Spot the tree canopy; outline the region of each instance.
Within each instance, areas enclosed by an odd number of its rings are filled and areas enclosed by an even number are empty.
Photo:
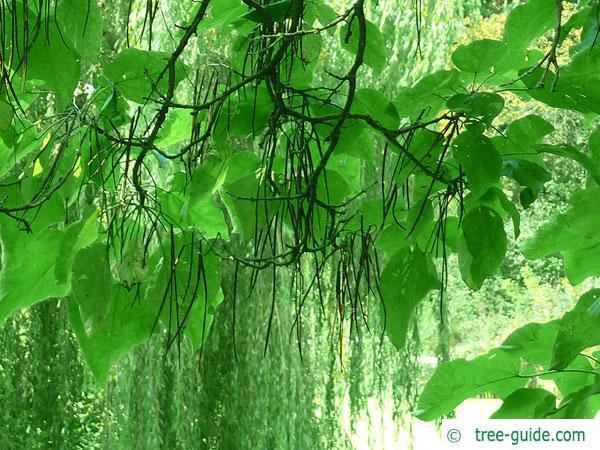
[[[434,72],[392,93],[378,88],[372,83],[393,61],[380,27],[369,19],[377,1],[360,0],[337,10],[324,0],[302,1],[204,0],[189,3],[186,22],[176,23],[156,15],[155,1],[142,10],[140,35],[129,34],[118,53],[100,52],[112,39],[96,0],[17,1],[2,2],[0,112],[0,324],[18,310],[52,298],[69,297],[70,322],[91,370],[101,385],[114,362],[162,328],[169,333],[169,344],[179,346],[184,338],[200,352],[222,301],[237,303],[249,297],[237,279],[247,273],[251,292],[260,276],[272,283],[264,351],[268,351],[271,322],[278,302],[295,301],[298,317],[309,296],[323,303],[325,269],[331,268],[339,339],[362,330],[383,334],[399,349],[405,346],[414,309],[433,290],[443,303],[449,264],[457,263],[464,283],[475,291],[502,266],[509,242],[520,237],[520,214],[535,202],[552,176],[543,155],[554,155],[578,162],[588,175],[587,188],[572,193],[568,210],[559,212],[523,245],[523,255],[531,260],[561,253],[567,278],[574,286],[600,274],[600,127],[581,148],[544,141],[555,127],[538,115],[519,117],[501,129],[496,122],[510,96],[581,114],[592,124],[600,113],[599,4],[583,0],[566,20],[562,0],[528,0],[511,10],[501,40],[485,39],[458,46],[452,54],[452,67]],[[429,421],[448,413],[469,396],[491,391],[505,401],[495,417],[593,417],[600,408],[598,359],[588,350],[599,344],[600,291],[592,290],[562,319],[543,324],[531,323],[511,334],[501,346],[471,361],[461,359],[439,365],[422,394],[416,415]],[[563,396],[557,408],[553,394],[526,385],[533,377],[554,379]],[[332,45],[342,49],[342,60],[333,67],[322,55]],[[276,298],[282,272],[289,275],[290,299]],[[169,29],[170,39],[156,44],[156,29]],[[566,49],[567,37],[576,34],[580,40]],[[549,36],[544,52],[533,45]]]

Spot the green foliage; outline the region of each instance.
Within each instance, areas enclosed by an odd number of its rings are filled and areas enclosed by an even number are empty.
[[[384,320],[387,334],[394,346],[400,349],[404,346],[409,326],[409,322],[418,303],[431,290],[436,289],[439,285],[432,260],[418,249],[411,251],[410,249],[404,248],[390,258],[388,263],[382,272],[381,279],[381,293],[383,298]]]
[[[597,301],[600,296],[600,290],[592,290],[581,297],[576,306],[573,310],[569,312],[562,318],[553,350],[552,369],[559,370],[563,369],[570,365],[581,351],[600,344],[600,334],[598,331],[598,317],[592,315],[591,310],[592,305]]]
[[[113,62],[106,67],[105,74],[114,84],[120,93],[127,99],[142,104],[165,94],[169,82],[166,74],[163,69],[170,55],[165,52],[152,52],[129,48],[119,53]],[[183,77],[183,68],[179,63],[175,70],[176,85]]]
[[[69,284],[65,281],[60,282],[55,278],[56,262],[59,257],[62,244],[65,239],[73,239],[64,230],[48,229],[25,236],[15,223],[4,219],[1,225],[2,259],[2,271],[0,275],[0,284],[2,288],[0,299],[0,322],[4,322],[8,316],[17,310],[34,304],[52,297],[61,297],[67,295],[70,289]],[[36,262],[33,266],[30,262],[31,255],[35,256]]]
[[[103,25],[103,18],[99,8],[97,2],[84,0],[64,0],[57,3],[56,19],[62,32],[62,37],[70,47],[75,49],[80,56],[88,61],[92,61],[100,55],[100,47],[102,43]]]
[[[491,140],[479,132],[472,129],[460,134],[454,142],[456,146],[455,155],[456,160],[463,168],[469,180],[469,188],[474,195],[479,196],[499,180],[502,167],[502,160]]]
[[[388,38],[363,0],[339,12],[320,1],[307,8],[299,0],[258,3],[200,1],[179,17],[164,17],[160,26],[152,2],[127,13],[139,36],[130,42],[129,29],[119,30],[115,56],[102,54],[107,28],[98,2],[63,0],[36,11],[17,1],[6,9],[11,46],[3,28],[0,97],[0,172],[2,265],[0,275],[0,323],[19,310],[54,297],[69,298],[69,319],[87,362],[99,383],[106,384],[111,366],[154,332],[167,334],[167,348],[188,339],[194,352],[202,350],[221,304],[238,299],[239,267],[249,280],[244,296],[250,297],[260,280],[270,286],[261,310],[267,319],[266,353],[277,313],[276,288],[283,274],[289,275],[293,322],[302,343],[300,320],[308,298],[324,307],[321,273],[331,268],[341,349],[347,324],[382,325],[391,343],[401,351],[410,341],[410,319],[428,292],[446,287],[448,262],[456,261],[465,285],[476,291],[502,266],[509,246],[504,219],[511,219],[516,240],[521,232],[521,210],[510,190],[517,189],[520,206],[530,209],[559,167],[547,168],[544,157],[551,154],[577,162],[589,177],[589,187],[574,194],[569,209],[541,227],[522,252],[531,260],[562,252],[566,274],[573,285],[598,274],[598,136],[592,135],[589,154],[565,143],[546,142],[554,127],[533,114],[499,127],[511,90],[523,100],[586,114],[590,121],[600,114],[598,84],[600,53],[591,40],[593,7],[584,5],[566,29],[583,29],[581,42],[570,49],[570,62],[560,61],[562,2],[531,0],[516,7],[508,18],[502,40],[483,39],[457,48],[452,55],[453,68],[440,70],[392,93],[372,82],[392,65]],[[586,307],[562,318],[552,354],[547,341],[555,326],[521,328],[499,348],[471,361],[459,360],[440,365],[421,397],[419,416],[429,420],[449,412],[465,398],[490,391],[507,400],[497,416],[549,415],[552,394],[523,388],[530,374],[521,373],[521,360],[543,367],[551,376],[561,376],[595,338],[587,299]],[[579,417],[593,413],[589,401],[599,386],[586,380],[564,392],[559,415]],[[529,45],[554,28],[550,49],[539,55]],[[346,51],[336,67],[324,55],[332,44]],[[554,360],[519,346],[528,339]],[[384,315],[368,313],[375,303]],[[163,41],[152,40],[160,29]]]
[[[556,2],[541,0],[531,0],[516,7],[508,17],[504,31],[504,40],[512,46],[525,49],[531,41],[541,35],[556,24]]]
[[[524,388],[516,390],[504,399],[502,406],[489,417],[495,419],[501,419],[505,418],[512,419],[542,419],[555,411],[556,400],[555,396],[551,393],[543,389],[535,388]]]
[[[487,277],[497,270],[504,258],[507,245],[507,241],[502,219],[497,212],[485,206],[478,206],[467,213],[462,222],[462,233],[458,251],[459,263],[462,277],[466,284],[473,289],[479,289]]]
[[[499,347],[470,361],[459,359],[439,366],[423,391],[415,415],[424,420],[431,420],[448,413],[467,398],[490,391],[504,400],[500,409],[493,414],[491,418],[592,418],[600,408],[597,385],[600,373],[592,361],[577,356],[582,352],[597,346],[600,342],[597,330],[599,317],[590,315],[590,306],[598,299],[599,290],[592,290],[581,297],[576,306],[559,320],[540,324],[529,324],[513,332]],[[523,388],[527,381],[537,377],[554,380],[562,397],[557,407],[555,395],[542,389]]]
[[[563,253],[566,274],[572,284],[577,284],[583,281],[587,277],[600,274],[597,260],[593,256],[595,248],[600,244],[596,231],[598,227],[598,204],[597,200],[600,190],[595,187],[574,193],[569,202],[571,206],[567,211],[559,215],[550,222],[542,225],[533,237],[526,244],[523,251],[528,258],[538,258],[559,252]]]
[[[384,38],[376,25],[366,19],[365,24],[365,46],[363,59],[365,64],[371,68],[377,73],[380,73],[385,67],[387,59],[387,52]],[[355,55],[359,51],[360,45],[360,35],[359,24],[360,20],[355,19],[341,29],[340,35],[342,47]]]

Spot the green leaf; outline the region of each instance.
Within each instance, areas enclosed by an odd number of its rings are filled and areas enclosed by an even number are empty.
[[[588,277],[600,274],[600,259],[597,251],[600,246],[600,237],[596,231],[600,225],[600,211],[597,200],[600,190],[596,187],[575,193],[570,200],[571,208],[551,221],[539,227],[534,236],[527,241],[522,253],[529,259],[537,259],[555,253],[562,252],[564,261],[566,276],[573,285],[579,284]]]
[[[371,133],[361,121],[357,120],[346,120],[344,126],[340,132],[340,136],[335,152],[359,158],[365,161],[371,166],[373,166],[373,158],[372,154],[373,148],[372,137]]]
[[[240,21],[240,17],[248,11],[247,6],[243,4],[238,0],[221,0],[219,1],[210,3],[209,8],[212,17],[203,19],[199,24],[197,32],[199,34],[213,27],[217,27],[220,28],[221,32],[233,24]],[[197,13],[200,5],[197,5],[193,10],[193,14]]]
[[[322,27],[330,24],[336,20],[338,16],[337,12],[331,7],[324,3],[318,3],[313,3],[315,11],[316,17]],[[333,30],[331,29],[328,31],[333,34]]]
[[[494,40],[485,39],[473,42],[467,45],[462,45],[457,48],[452,55],[452,61],[457,68],[464,72],[479,73],[488,71],[498,59],[500,59],[505,51],[505,46],[503,42]]]
[[[277,2],[271,3],[262,7],[261,10],[254,9],[242,16],[243,19],[251,20],[251,21],[259,23],[268,23],[279,22],[291,16],[294,10],[293,4],[291,0],[282,0]]]
[[[268,91],[264,86],[258,88],[240,96],[239,103],[235,112],[231,118],[225,117],[224,119],[228,132],[235,136],[252,137],[261,133],[263,129],[267,127],[269,118],[273,110],[274,105]]]
[[[581,351],[593,346],[600,344],[600,320],[590,314],[590,308],[600,297],[600,289],[594,289],[581,296],[575,307],[564,315],[560,322],[560,326],[553,349],[552,366],[552,370],[561,370],[567,367],[577,356]]]
[[[391,258],[383,270],[381,276],[380,287],[385,309],[384,313],[386,332],[391,342],[396,348],[400,349],[404,346],[410,320],[415,308],[425,295],[434,289],[439,288],[439,282],[433,262],[430,257],[418,249],[403,248]]]
[[[217,157],[214,156],[205,158],[204,162],[193,172],[189,190],[192,203],[209,196],[211,196],[221,188],[226,179],[228,167],[227,162]]]
[[[45,300],[52,297],[63,297],[69,292],[70,286],[65,282],[57,282],[55,275],[55,267],[65,234],[64,230],[47,228],[35,233],[28,234],[19,230],[18,224],[12,220],[7,218],[0,220],[0,237],[2,252],[2,260],[0,276],[0,324],[4,323],[7,317],[15,311]],[[36,263],[32,265],[32,258]]]
[[[301,52],[299,48],[294,49],[290,48],[288,52],[290,60],[299,57],[299,61],[293,64],[290,71],[286,74],[287,78],[286,83],[297,89],[304,88],[312,88],[313,75],[318,68],[321,52],[323,42],[323,38],[318,34],[311,34],[304,36],[301,40]]]
[[[192,116],[188,110],[182,109],[171,109],[159,134],[159,137],[156,142],[157,146],[166,147],[179,143],[190,138],[193,124]]]
[[[261,165],[260,159],[254,152],[246,151],[241,151],[233,154],[230,158],[227,164],[227,171],[224,185],[228,185],[237,181],[249,175],[254,175],[259,169]]]
[[[387,128],[394,129],[398,127],[400,119],[394,105],[380,91],[373,89],[364,88],[356,90],[355,99],[352,106],[352,112],[354,113],[370,115],[382,125]]]
[[[502,168],[502,159],[490,139],[482,134],[472,130],[470,130],[460,134],[454,141],[455,148],[454,155],[461,166],[462,165],[468,180],[468,188],[477,196],[483,194],[487,189],[499,180]]]
[[[114,61],[105,68],[105,75],[112,80],[116,87],[126,99],[142,104],[166,94],[169,82],[168,70],[165,70],[170,54],[165,52],[151,51],[145,51],[133,48],[126,48],[117,55]],[[185,76],[182,63],[177,61],[175,71],[175,87]]]
[[[80,220],[73,224],[65,230],[65,238],[63,239],[55,267],[55,276],[58,283],[71,283],[71,268],[75,257],[80,250],[90,245],[96,241],[98,237],[98,216],[97,211],[88,210],[83,212]]]
[[[85,137],[80,144],[81,158],[80,162],[83,176],[88,179],[98,186],[106,188],[110,190],[115,190],[120,176],[120,165],[106,164],[107,161],[111,161],[116,157],[114,147],[110,146],[108,140],[102,136],[90,134]]]
[[[385,251],[388,255],[392,256],[401,249],[410,245],[416,241],[426,230],[430,229],[433,223],[434,213],[430,200],[425,200],[414,204],[408,211],[400,211],[395,213],[397,220],[386,219],[392,222],[385,227],[381,235],[376,242],[376,247]]]
[[[542,367],[545,370],[550,368],[552,356],[552,348],[558,332],[559,324],[559,320],[556,320],[544,323],[529,323],[514,331],[504,340],[499,348],[506,352],[517,360],[522,361],[528,366],[534,365]]]
[[[600,275],[600,260],[599,256],[600,247],[600,243],[598,243],[586,248],[582,248],[572,251],[563,251],[563,257],[565,274],[570,283],[575,286],[579,284],[589,277]]]
[[[557,372],[545,375],[541,378],[545,380],[550,380],[555,383],[556,387],[558,388],[563,399],[575,393],[585,386],[592,384],[595,378],[592,365],[591,360],[580,354],[566,367],[570,370],[574,370],[576,371],[561,372]],[[551,351],[553,343],[552,343],[550,349]],[[578,370],[581,372],[576,372]]]
[[[508,18],[504,30],[503,39],[512,47],[525,48],[534,39],[540,36],[545,32],[556,24],[556,2],[551,0],[530,0],[513,9]]]
[[[591,135],[588,141],[589,152],[590,154],[590,158],[595,168],[595,170],[600,171],[600,127],[597,127]]]
[[[546,169],[539,165],[530,161],[518,158],[503,160],[502,167],[502,175],[513,179],[519,183],[523,188],[520,194],[520,200],[523,207],[526,208],[536,199],[543,189],[545,183],[551,180],[551,175]]]
[[[5,131],[0,131],[0,177],[4,176],[8,173],[27,156],[35,150],[39,148],[40,144],[37,140],[37,134],[35,128],[32,123],[26,120],[17,120],[14,124]]]
[[[112,286],[113,282],[107,255],[108,250],[105,243],[100,242],[83,249],[75,255],[72,267],[72,299],[77,303],[85,332],[88,337],[92,336],[102,325],[107,316],[112,298]]]
[[[78,56],[74,49],[68,47],[64,42],[53,21],[49,27],[50,32],[47,36],[44,32],[37,38],[29,51],[27,61],[27,80],[41,80],[44,87],[54,93],[58,109],[62,109],[71,103],[72,94],[77,86],[80,76],[80,64]]]
[[[398,112],[401,117],[409,117],[414,120],[418,118],[435,116],[445,105],[447,97],[454,95],[461,85],[460,74],[457,70],[440,70],[424,77],[416,83],[413,87],[402,89],[394,101],[396,107]]]
[[[523,388],[515,391],[505,399],[502,405],[497,411],[493,413],[490,419],[542,419],[556,410],[556,397],[551,393],[543,389],[535,388]]]
[[[350,195],[350,189],[347,182],[341,174],[334,170],[325,169],[323,176],[319,177],[317,184],[317,198],[329,205],[339,205]]]
[[[14,114],[12,106],[4,101],[0,101],[0,131],[5,131],[9,129],[11,125]]]
[[[594,419],[597,413],[600,409],[600,378],[595,376],[595,382],[585,385],[575,392],[564,397],[558,409],[558,412],[552,416],[552,418],[583,419]]]
[[[366,19],[366,42],[363,60],[365,64],[373,69],[377,74],[382,72],[388,62],[388,54],[384,38],[377,26]],[[358,19],[355,18],[350,25],[346,25],[341,29],[340,36],[342,48],[356,55],[358,50],[359,38],[360,35],[359,30]]]
[[[439,365],[425,387],[419,399],[417,410],[412,413],[420,419],[426,421],[433,420],[453,410],[465,400],[483,393],[488,392],[507,394],[523,386],[527,380],[515,377],[519,374],[520,365],[518,361],[501,350],[495,349],[470,361],[461,358]]]
[[[96,0],[62,0],[56,7],[56,18],[62,33],[63,38],[85,59],[92,61],[99,56],[103,35],[103,19]]]
[[[71,325],[79,343],[84,356],[98,384],[102,386],[106,383],[110,367],[133,348],[143,342],[149,340],[157,310],[155,305],[145,300],[140,292],[136,289],[128,290],[120,284],[115,283],[111,286],[112,296],[103,321],[95,325],[88,336],[79,305],[74,301],[69,302],[69,316]]]
[[[497,348],[471,361],[459,359],[446,363],[440,364],[426,386],[419,400],[418,410],[413,413],[423,420],[432,420],[451,411],[466,399],[487,392],[493,392],[501,398],[508,400],[515,391],[527,384],[527,377],[519,377],[522,369],[530,372],[531,366],[542,366],[543,370],[550,366],[553,345],[559,325],[558,320],[542,324],[530,323],[515,331]],[[509,412],[519,414],[514,396],[505,407],[503,414]]]
[[[504,99],[497,94],[484,92],[480,93],[476,92],[471,94],[457,94],[450,98],[446,103],[449,109],[454,111],[463,113],[468,117],[482,117],[484,122],[489,123],[501,112],[504,107]]]
[[[416,160],[420,161],[421,165],[429,168],[434,173],[437,166],[439,157],[443,149],[444,137],[442,134],[428,129],[420,129],[415,131],[405,145],[406,150],[412,154]],[[420,173],[421,168],[415,163],[407,159],[400,166],[396,172],[395,180],[400,185],[404,183],[409,176],[416,173]],[[395,146],[390,149],[399,153]]]
[[[182,207],[181,216],[183,223],[188,224],[193,227],[198,231],[207,239],[213,239],[219,237],[226,239],[228,238],[228,227],[223,214],[216,201],[214,195],[209,195],[197,200],[190,200]]]
[[[490,190],[495,196],[499,200],[500,204],[505,211],[510,215],[513,223],[514,235],[515,239],[519,237],[520,233],[520,215],[518,210],[515,204],[507,198],[506,194],[500,189],[495,187],[490,188]]]
[[[555,83],[556,74],[541,67],[536,68],[528,75],[523,77],[523,81],[528,88],[527,94],[537,100],[545,103],[553,107],[573,110],[586,114],[593,113],[600,114],[600,92],[594,88],[600,81],[600,50],[597,46],[588,51],[584,51],[574,55],[571,64],[560,66],[560,75]],[[540,82],[545,75],[545,82],[543,87],[538,86]]]
[[[528,115],[524,117],[511,122],[506,131],[507,138],[519,145],[529,145],[539,143],[547,135],[551,133],[555,130],[554,126],[540,117],[535,115]]]
[[[507,240],[501,217],[493,210],[484,206],[477,206],[469,211],[463,219],[462,224],[462,236],[459,242],[459,247],[458,251],[460,271],[464,281],[471,289],[479,289],[486,278],[497,270],[502,262],[507,248]]]

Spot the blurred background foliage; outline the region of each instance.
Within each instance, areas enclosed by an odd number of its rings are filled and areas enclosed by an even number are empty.
[[[300,323],[292,323],[296,306],[291,302],[278,302],[269,348],[264,349],[271,281],[264,277],[253,297],[236,305],[236,327],[232,325],[232,305],[226,301],[220,308],[203,353],[194,355],[186,345],[165,353],[165,336],[156,335],[149,343],[139,347],[112,369],[106,389],[98,388],[87,368],[69,326],[66,300],[42,303],[13,316],[0,331],[0,449],[150,449],[363,448],[381,448],[410,434],[411,422],[408,414],[419,391],[439,360],[479,355],[499,343],[511,331],[527,322],[554,319],[573,306],[576,298],[590,287],[590,281],[573,288],[566,282],[560,257],[528,262],[519,254],[518,247],[552,212],[565,207],[568,194],[585,183],[584,173],[575,163],[548,156],[549,167],[560,164],[539,200],[522,213],[522,236],[510,248],[500,273],[488,280],[477,293],[465,288],[457,269],[451,271],[443,306],[437,293],[421,305],[413,321],[412,335],[406,350],[399,352],[385,339],[364,331],[341,344],[333,324],[335,311],[305,306]],[[382,31],[392,55],[384,72],[378,77],[365,76],[366,84],[393,93],[433,71],[449,65],[449,54],[458,44],[481,38],[499,38],[511,1],[458,0],[402,2],[383,0],[371,4],[370,18]],[[537,114],[555,125],[552,140],[580,147],[592,130],[580,115],[520,101],[516,96],[507,96],[507,109],[497,120],[497,126],[528,114]],[[145,19],[132,13],[127,21],[130,2],[121,0],[102,4],[107,33],[101,59],[108,61],[130,40],[138,39]],[[177,1],[159,9],[169,20],[156,20],[152,46],[168,49],[172,40],[163,23],[181,22],[187,12]],[[209,28],[197,41],[198,60],[210,61],[228,49]],[[320,56],[330,63],[350,57],[339,49],[339,39],[330,37]],[[331,0],[334,7],[348,6],[348,0]],[[278,295],[285,299],[284,280]],[[289,335],[301,328],[300,337]],[[550,42],[540,41],[541,50]],[[319,305],[317,299],[306,304]]]

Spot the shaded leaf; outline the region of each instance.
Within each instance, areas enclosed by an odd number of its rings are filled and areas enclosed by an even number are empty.
[[[551,393],[543,389],[535,388],[523,388],[515,391],[505,399],[503,403],[499,409],[491,415],[491,419],[542,419],[556,410],[556,397]]]
[[[463,167],[468,180],[468,187],[474,194],[478,196],[484,193],[488,188],[499,180],[502,168],[502,160],[490,139],[482,134],[475,131],[466,131],[458,136],[454,142],[455,148],[454,155],[457,160]]]
[[[385,308],[385,319],[386,333],[394,346],[399,349],[404,345],[410,319],[416,306],[429,291],[439,288],[439,283],[433,262],[430,257],[417,248],[413,249],[404,248],[391,257],[382,272],[380,286]]]
[[[490,392],[507,395],[525,384],[526,380],[517,377],[520,367],[519,362],[501,350],[495,349],[470,361],[461,358],[439,365],[425,387],[419,399],[417,410],[412,413],[421,420],[433,420],[453,410],[465,400],[486,392]]]
[[[497,270],[502,262],[507,248],[507,240],[501,217],[493,210],[484,206],[477,206],[467,213],[462,222],[462,234],[459,244],[458,254],[460,271],[464,282],[473,289],[479,289],[486,278]]]
[[[134,48],[126,48],[117,55],[113,62],[106,66],[105,71],[106,76],[112,80],[118,90],[129,100],[142,104],[166,94],[169,81],[169,73],[165,70],[170,54],[165,52],[139,50]],[[183,65],[178,62],[175,69],[175,87],[184,77]]]
[[[452,61],[457,68],[465,72],[478,73],[488,71],[501,56],[505,50],[505,44],[501,41],[486,39],[476,41],[466,45],[462,45],[457,48],[452,55]]]
[[[366,19],[366,42],[363,59],[365,64],[372,68],[376,73],[380,73],[385,67],[388,61],[388,54],[383,36],[375,24]],[[342,48],[354,54],[358,52],[359,38],[359,31],[358,18],[351,21],[350,27],[347,25],[342,28],[340,34]]]
[[[577,356],[581,351],[596,345],[600,345],[600,321],[590,314],[590,308],[600,297],[600,289],[594,289],[581,296],[576,306],[562,317],[559,330],[554,344],[552,362],[552,369],[561,370],[567,367]]]

